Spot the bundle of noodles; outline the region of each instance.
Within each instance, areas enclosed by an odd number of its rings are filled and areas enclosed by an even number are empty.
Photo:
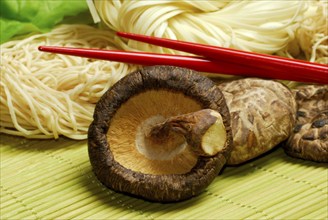
[[[57,138],[62,135],[75,139],[86,139],[88,126],[91,122],[95,104],[105,91],[113,84],[126,74],[133,70],[132,66],[120,63],[44,53],[38,51],[38,45],[48,45],[112,49],[118,49],[115,45],[112,32],[100,30],[89,26],[81,25],[64,25],[56,28],[50,33],[35,35],[22,40],[11,41],[1,45],[1,77],[0,87],[1,91],[0,102],[0,132],[33,138]]]
[[[285,55],[291,57],[303,59],[310,61],[324,64],[328,64],[328,1],[324,0],[307,1],[307,8],[300,23],[300,27],[296,31],[296,37],[294,41],[290,44],[288,46],[286,51],[281,51],[280,55]]]
[[[106,26],[112,30],[129,32],[194,42],[233,48],[250,51],[272,54],[284,49],[295,37],[295,32],[299,25],[307,5],[307,1],[261,1],[257,0],[231,1],[176,1],[172,0],[160,1],[140,1],[94,0],[94,4],[101,19]],[[134,49],[170,53],[179,53],[179,52],[132,41],[120,41],[121,46],[127,49]]]

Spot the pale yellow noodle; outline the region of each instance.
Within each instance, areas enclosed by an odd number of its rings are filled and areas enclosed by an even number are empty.
[[[78,47],[106,49],[122,49],[116,45],[114,38],[115,34],[109,30],[101,30],[87,25],[64,25],[56,27],[52,32],[32,36],[22,40],[14,40],[1,45],[1,80],[0,87],[1,91],[0,102],[0,132],[31,138],[57,138],[62,135],[74,139],[86,139],[88,127],[91,122],[95,104],[99,99],[112,85],[129,72],[133,71],[137,67],[121,63],[47,53],[38,51],[38,46],[44,45]]]
[[[161,37],[165,37],[214,45],[223,46],[252,51],[272,54],[286,47],[294,38],[294,34],[299,25],[299,21],[306,9],[307,1],[260,1],[256,0],[236,1],[123,1],[119,1],[119,5],[116,0],[95,0],[94,2],[98,12],[103,22],[111,29]],[[164,52],[179,53],[176,51],[168,50],[161,48],[156,48],[149,45],[126,40],[120,42],[133,49],[142,50]]]

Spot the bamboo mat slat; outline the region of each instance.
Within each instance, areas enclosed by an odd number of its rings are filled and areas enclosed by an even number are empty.
[[[226,167],[223,171],[205,191],[199,196],[183,202],[168,204],[153,203],[118,193],[108,189],[100,184],[92,172],[88,157],[86,141],[76,141],[63,138],[56,140],[31,140],[0,134],[1,178],[0,190],[1,196],[0,219],[328,219],[328,165],[291,158],[285,155],[282,149],[278,148],[266,155],[253,161],[237,167]]]

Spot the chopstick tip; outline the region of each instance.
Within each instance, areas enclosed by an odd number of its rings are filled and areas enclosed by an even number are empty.
[[[38,49],[40,51],[44,51],[45,50],[45,46],[39,46]]]
[[[131,39],[138,37],[144,36],[142,37],[149,37],[145,35],[142,35],[134,33],[119,31],[117,31],[116,34],[118,36]]]
[[[116,34],[118,36],[124,37],[125,36],[128,34],[127,32],[117,31]]]

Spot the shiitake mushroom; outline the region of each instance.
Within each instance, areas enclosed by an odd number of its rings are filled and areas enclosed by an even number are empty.
[[[227,164],[232,165],[238,165],[257,157],[263,154],[288,138],[291,133],[295,123],[296,107],[296,103],[292,93],[289,88],[277,81],[254,78],[245,78],[222,83],[218,85],[224,95],[230,112],[231,120],[231,127],[233,135],[233,149]]]
[[[155,66],[144,68],[131,73],[119,81],[102,96],[95,108],[94,119],[89,128],[88,141],[89,158],[96,176],[106,186],[116,191],[126,193],[152,201],[169,202],[184,200],[197,195],[213,181],[228,159],[232,146],[232,134],[230,126],[230,115],[224,98],[221,92],[211,80],[191,70],[172,66]]]
[[[285,152],[289,155],[293,157],[319,162],[328,162],[328,85],[321,85],[303,85],[296,88],[293,91],[296,101],[298,105],[296,123],[292,133],[284,147]]]

